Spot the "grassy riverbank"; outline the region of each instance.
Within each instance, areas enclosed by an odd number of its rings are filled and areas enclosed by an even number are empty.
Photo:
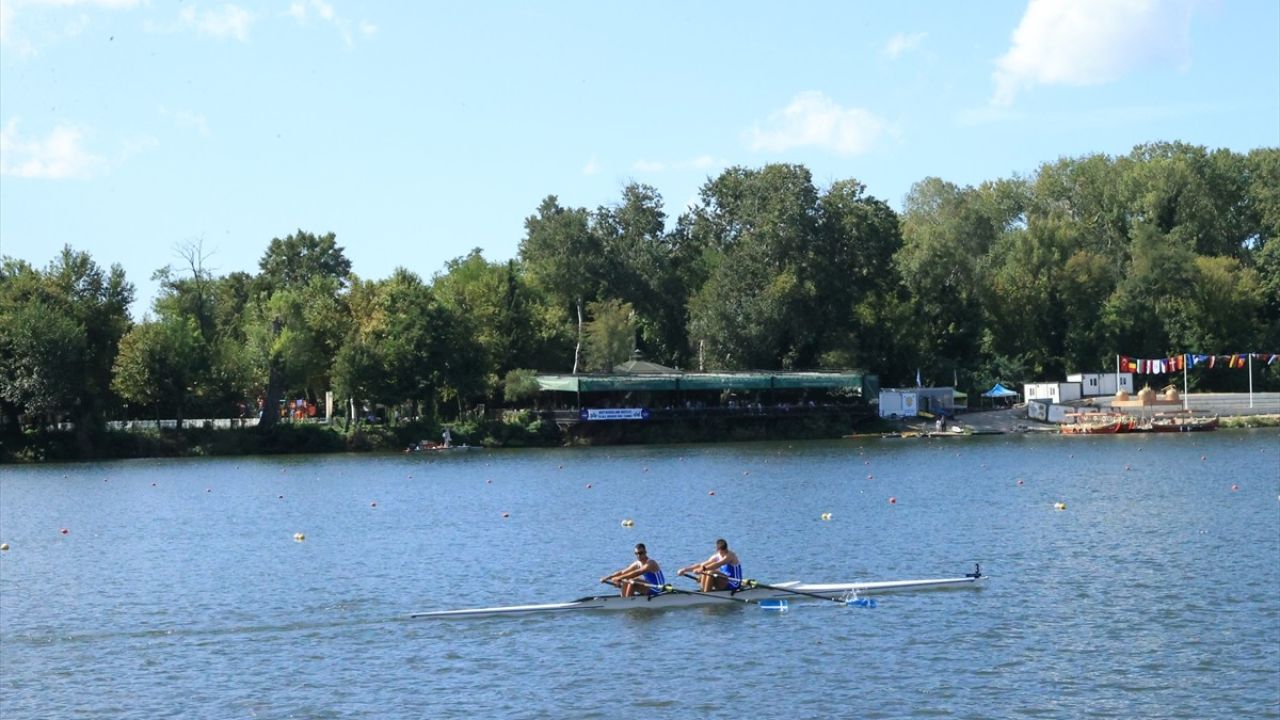
[[[81,439],[71,432],[31,432],[0,437],[0,462],[11,463],[103,460],[151,457],[181,457],[389,451],[401,451],[424,440],[440,439],[443,426],[433,423],[407,423],[395,425],[364,425],[348,430],[339,425],[285,424],[270,428],[211,429],[199,428],[106,431]],[[496,448],[575,446],[836,438],[847,434],[866,419],[864,415],[837,413],[800,417],[692,417],[648,423],[580,423],[566,430],[533,414],[514,414],[503,420],[480,420],[448,424],[453,443]]]
[[[185,457],[400,451],[425,439],[440,438],[442,425],[407,422],[396,426],[366,425],[345,431],[340,425],[284,424],[266,430],[185,428],[181,430],[106,431],[83,440],[71,432],[30,432],[0,437],[0,463],[58,462],[158,457]],[[773,440],[833,439],[854,433],[871,436],[902,429],[900,425],[873,418],[838,415],[795,418],[784,421],[774,418],[698,418],[655,423],[583,423],[563,433],[555,424],[530,416],[515,416],[506,421],[486,420],[449,425],[454,443],[495,448],[542,447]],[[1280,427],[1280,414],[1222,417],[1220,428]]]

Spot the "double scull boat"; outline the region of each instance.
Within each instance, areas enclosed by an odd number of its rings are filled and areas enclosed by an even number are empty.
[[[976,586],[985,577],[976,566],[975,571],[960,577],[911,580],[813,584],[794,581],[768,585],[749,580],[744,582],[745,588],[740,590],[703,592],[679,589],[666,585],[657,594],[622,597],[618,595],[590,596],[567,602],[499,607],[433,611],[413,613],[409,617],[417,619],[440,619],[587,611],[641,610],[737,603],[758,605],[765,601],[796,600],[808,598],[824,599],[842,602],[863,595]]]

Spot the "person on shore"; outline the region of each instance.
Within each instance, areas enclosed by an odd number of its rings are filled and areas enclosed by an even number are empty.
[[[715,544],[715,553],[705,561],[689,565],[679,570],[679,574],[694,573],[698,574],[701,591],[706,592],[713,590],[739,590],[743,577],[741,565],[738,557],[728,546],[724,539],[716,539]]]
[[[600,582],[617,586],[623,597],[646,594],[659,594],[665,584],[665,578],[658,563],[647,555],[647,549],[643,543],[636,543],[634,551],[636,560],[625,568],[601,578]]]

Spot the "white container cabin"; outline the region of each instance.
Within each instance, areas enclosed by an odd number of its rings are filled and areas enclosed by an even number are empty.
[[[953,415],[955,408],[955,399],[954,388],[949,387],[937,387],[901,389],[881,389],[879,397],[879,416],[883,418],[902,417],[913,417],[925,412],[932,414],[940,414]]]
[[[1066,381],[1081,384],[1081,393],[1083,397],[1110,396],[1116,394],[1118,389],[1122,389],[1131,394],[1134,392],[1133,373],[1118,373],[1119,384],[1117,388],[1117,373],[1101,373],[1077,373],[1067,375]]]
[[[1038,400],[1050,400],[1054,403],[1063,403],[1082,399],[1081,382],[1065,382],[1059,383],[1047,382],[1045,383],[1028,383],[1024,385],[1023,397],[1025,401]]]

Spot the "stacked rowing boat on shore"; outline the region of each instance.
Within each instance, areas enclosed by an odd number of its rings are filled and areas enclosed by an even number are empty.
[[[664,584],[655,594],[624,597],[616,595],[590,596],[567,602],[453,610],[443,610],[413,613],[409,617],[419,619],[471,618],[545,613],[588,612],[623,610],[652,610],[676,607],[739,604],[757,605],[764,608],[785,609],[787,600],[810,599],[833,601],[845,604],[860,603],[863,595],[977,586],[986,577],[976,565],[974,572],[957,577],[910,580],[833,583],[805,583],[797,581],[769,584],[753,580],[744,581],[742,590],[704,592],[677,588]]]

